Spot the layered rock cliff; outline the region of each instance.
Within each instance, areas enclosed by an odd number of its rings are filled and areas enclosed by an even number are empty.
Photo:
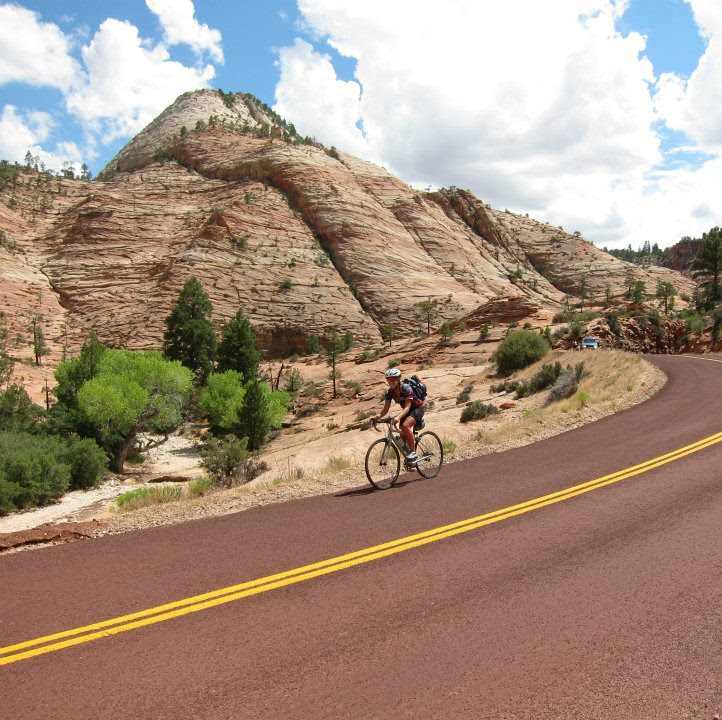
[[[248,315],[267,354],[280,355],[300,349],[308,333],[322,333],[333,327],[352,332],[363,345],[381,344],[380,327],[392,323],[398,336],[411,335],[421,327],[416,304],[429,298],[437,300],[437,323],[467,316],[503,319],[506,307],[514,321],[533,316],[546,321],[565,301],[566,293],[579,294],[582,277],[596,300],[623,295],[630,277],[644,281],[651,292],[659,279],[670,279],[681,293],[691,291],[691,282],[669,269],[642,269],[618,260],[578,237],[530,219],[490,209],[469,192],[454,188],[421,194],[377,166],[314,143],[301,143],[293,128],[248,96],[201,91],[183,95],[117,154],[96,182],[55,179],[27,170],[0,191],[0,225],[8,241],[0,250],[0,298],[13,316],[13,329],[26,336],[28,319],[41,310],[54,359],[66,347],[73,351],[91,328],[110,346],[159,347],[166,317],[187,277],[195,274],[214,302],[213,322],[219,327],[240,308]]]

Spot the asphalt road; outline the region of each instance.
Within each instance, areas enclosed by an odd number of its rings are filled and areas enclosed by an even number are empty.
[[[722,362],[683,357],[652,358],[669,376],[668,384],[647,403],[538,444],[449,466],[433,481],[405,475],[394,490],[373,493],[367,488],[254,509],[239,514],[0,557],[0,718],[235,718],[554,718],[654,719],[711,718],[722,709]],[[23,642],[79,628],[78,633],[22,646]],[[447,530],[408,540],[404,539],[442,526]],[[267,576],[313,565],[275,580]],[[386,542],[389,548],[353,555]],[[470,518],[478,521],[454,528],[448,525]],[[191,598],[171,609],[158,607]],[[547,501],[518,506],[541,496]],[[105,628],[86,627],[109,619]],[[579,494],[562,492],[580,484]],[[630,472],[618,472],[657,459]]]

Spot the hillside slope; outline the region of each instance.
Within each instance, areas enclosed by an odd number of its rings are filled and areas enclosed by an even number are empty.
[[[673,271],[660,268],[644,269],[620,261],[580,238],[524,217],[492,210],[469,192],[454,188],[420,194],[376,165],[300,140],[292,127],[249,97],[200,91],[183,95],[124,148],[95,182],[61,179],[24,169],[0,190],[0,227],[6,235],[0,250],[0,298],[9,309],[19,357],[29,356],[28,321],[41,313],[54,363],[65,349],[72,352],[91,328],[109,345],[143,348],[160,346],[164,320],[186,279],[194,274],[205,287],[214,305],[213,322],[219,327],[241,307],[250,318],[268,355],[280,355],[300,349],[308,333],[322,333],[333,326],[353,333],[363,346],[381,344],[380,327],[392,323],[398,336],[409,336],[421,327],[414,305],[430,297],[438,300],[438,323],[466,316],[485,305],[493,306],[495,319],[503,323],[505,306],[513,310],[513,319],[532,318],[545,323],[564,301],[566,293],[576,294],[583,275],[596,298],[623,295],[628,277],[643,280],[651,292],[659,278],[670,279],[680,292],[691,292],[691,282]]]

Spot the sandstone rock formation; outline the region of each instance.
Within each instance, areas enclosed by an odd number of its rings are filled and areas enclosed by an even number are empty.
[[[683,238],[677,243],[664,250],[662,264],[666,267],[681,273],[688,273],[691,265],[702,247],[702,239]]]
[[[0,249],[0,295],[19,340],[18,356],[29,358],[28,320],[41,313],[54,363],[65,351],[74,352],[91,328],[111,346],[159,347],[166,317],[187,277],[196,275],[214,304],[213,320],[218,328],[240,308],[249,316],[267,355],[281,355],[300,350],[308,333],[322,334],[333,326],[353,333],[362,348],[381,344],[380,327],[393,323],[397,337],[411,335],[422,327],[415,304],[430,297],[438,301],[436,324],[467,318],[470,324],[517,322],[531,317],[543,325],[563,305],[567,293],[578,294],[582,276],[597,302],[608,292],[620,298],[629,278],[642,279],[651,293],[658,279],[670,279],[680,292],[691,292],[692,282],[664,268],[643,269],[616,259],[576,236],[520,216],[490,209],[470,192],[452,188],[431,193],[417,192],[378,166],[298,138],[295,129],[250,97],[202,91],[183,95],[123,149],[95,182],[61,179],[27,170],[0,190],[0,226],[7,240]]]

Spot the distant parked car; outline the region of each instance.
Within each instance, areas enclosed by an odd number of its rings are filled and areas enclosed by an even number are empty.
[[[599,344],[597,339],[592,337],[584,337],[582,340],[582,349],[599,349]]]

